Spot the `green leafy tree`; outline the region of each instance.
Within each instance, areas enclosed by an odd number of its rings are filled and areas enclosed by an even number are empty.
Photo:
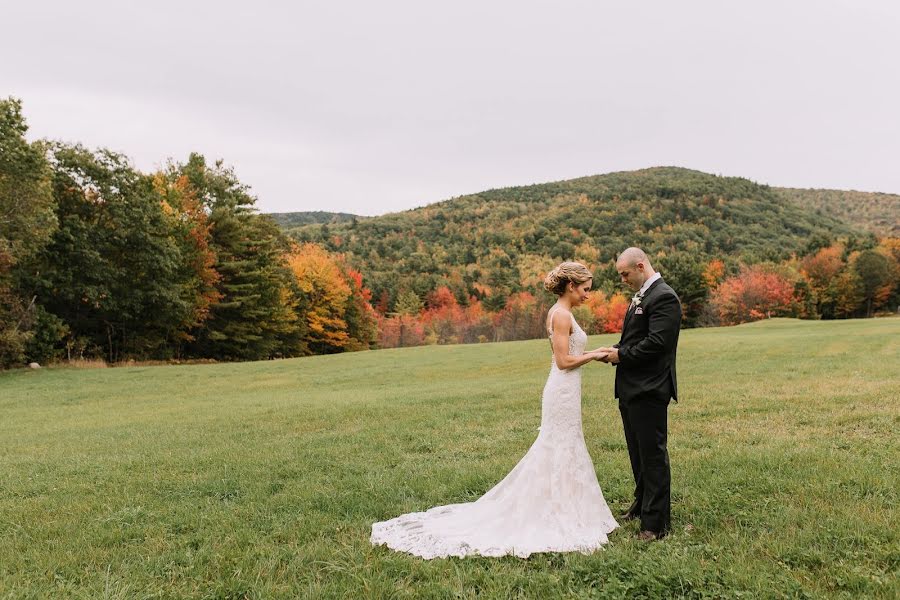
[[[864,250],[858,254],[852,262],[852,266],[859,278],[866,316],[872,316],[873,309],[880,307],[889,298],[896,284],[894,266],[891,260],[886,256],[874,250]]]
[[[25,137],[28,127],[22,114],[20,101],[10,98],[0,101],[0,367],[23,362],[27,342],[34,334],[32,326],[37,324],[36,313],[38,298],[22,289],[19,280],[27,266],[22,265],[47,243],[56,226],[51,187],[51,172],[42,143],[28,143]]]
[[[151,178],[134,170],[124,156],[104,150],[94,153],[79,146],[56,144],[52,147],[53,190],[59,227],[37,257],[29,283],[48,311],[63,321],[70,330],[70,343],[76,338],[86,340],[87,352],[114,362],[128,356],[161,358],[170,355],[173,340],[190,320],[194,309],[187,279],[182,268],[183,258]]]
[[[683,308],[683,320],[685,326],[697,326],[710,291],[705,276],[708,260],[701,255],[683,252],[673,252],[661,258],[656,265],[667,282],[678,294],[681,300]]]

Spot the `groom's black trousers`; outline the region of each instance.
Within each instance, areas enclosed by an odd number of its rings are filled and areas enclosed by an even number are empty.
[[[634,514],[640,514],[641,529],[664,534],[670,530],[671,479],[670,466],[667,448],[667,410],[669,398],[655,394],[631,398],[626,401],[619,399],[619,408],[622,418],[629,455],[635,481],[635,500],[631,510]]]

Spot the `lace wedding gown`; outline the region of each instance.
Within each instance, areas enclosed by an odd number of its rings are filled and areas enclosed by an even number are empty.
[[[506,477],[477,501],[436,507],[424,512],[406,514],[372,526],[371,543],[426,558],[475,555],[488,556],[515,555],[524,558],[535,552],[592,552],[607,542],[607,535],[618,526],[605,501],[584,441],[581,410],[581,369],[559,370],[554,361],[542,394],[542,413],[540,433],[527,453]],[[588,337],[573,318],[569,346],[570,355],[582,355]]]

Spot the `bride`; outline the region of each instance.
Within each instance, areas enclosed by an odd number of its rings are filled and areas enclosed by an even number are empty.
[[[564,262],[549,272],[544,287],[560,298],[548,312],[547,330],[552,346],[551,370],[543,391],[540,434],[526,454],[507,476],[477,501],[436,507],[424,512],[406,514],[372,526],[371,543],[426,558],[475,555],[488,556],[514,555],[524,558],[535,552],[591,552],[608,542],[607,535],[618,526],[605,501],[584,441],[581,410],[581,366],[604,356],[599,350],[584,352],[587,336],[572,316],[571,309],[587,300],[592,284],[592,273],[581,263]]]

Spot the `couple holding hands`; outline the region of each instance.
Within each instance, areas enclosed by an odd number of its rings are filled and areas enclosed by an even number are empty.
[[[439,506],[426,511],[407,514],[372,525],[371,542],[426,558],[515,555],[523,558],[537,552],[591,552],[608,542],[608,534],[619,526],[603,496],[583,435],[581,408],[581,366],[595,360],[616,366],[615,389],[635,483],[634,501],[622,516],[622,520],[640,519],[639,540],[648,541],[664,537],[670,529],[670,469],[667,448],[667,408],[671,399],[677,399],[675,360],[681,320],[681,300],[653,268],[647,255],[639,248],[627,248],[618,258],[615,266],[623,283],[635,292],[627,312],[620,341],[613,346],[585,352],[587,336],[570,311],[587,300],[593,283],[590,271],[581,263],[565,262],[550,271],[544,287],[559,297],[548,312],[546,326],[552,349],[551,370],[543,391],[540,433],[530,449],[506,477],[475,502]]]

